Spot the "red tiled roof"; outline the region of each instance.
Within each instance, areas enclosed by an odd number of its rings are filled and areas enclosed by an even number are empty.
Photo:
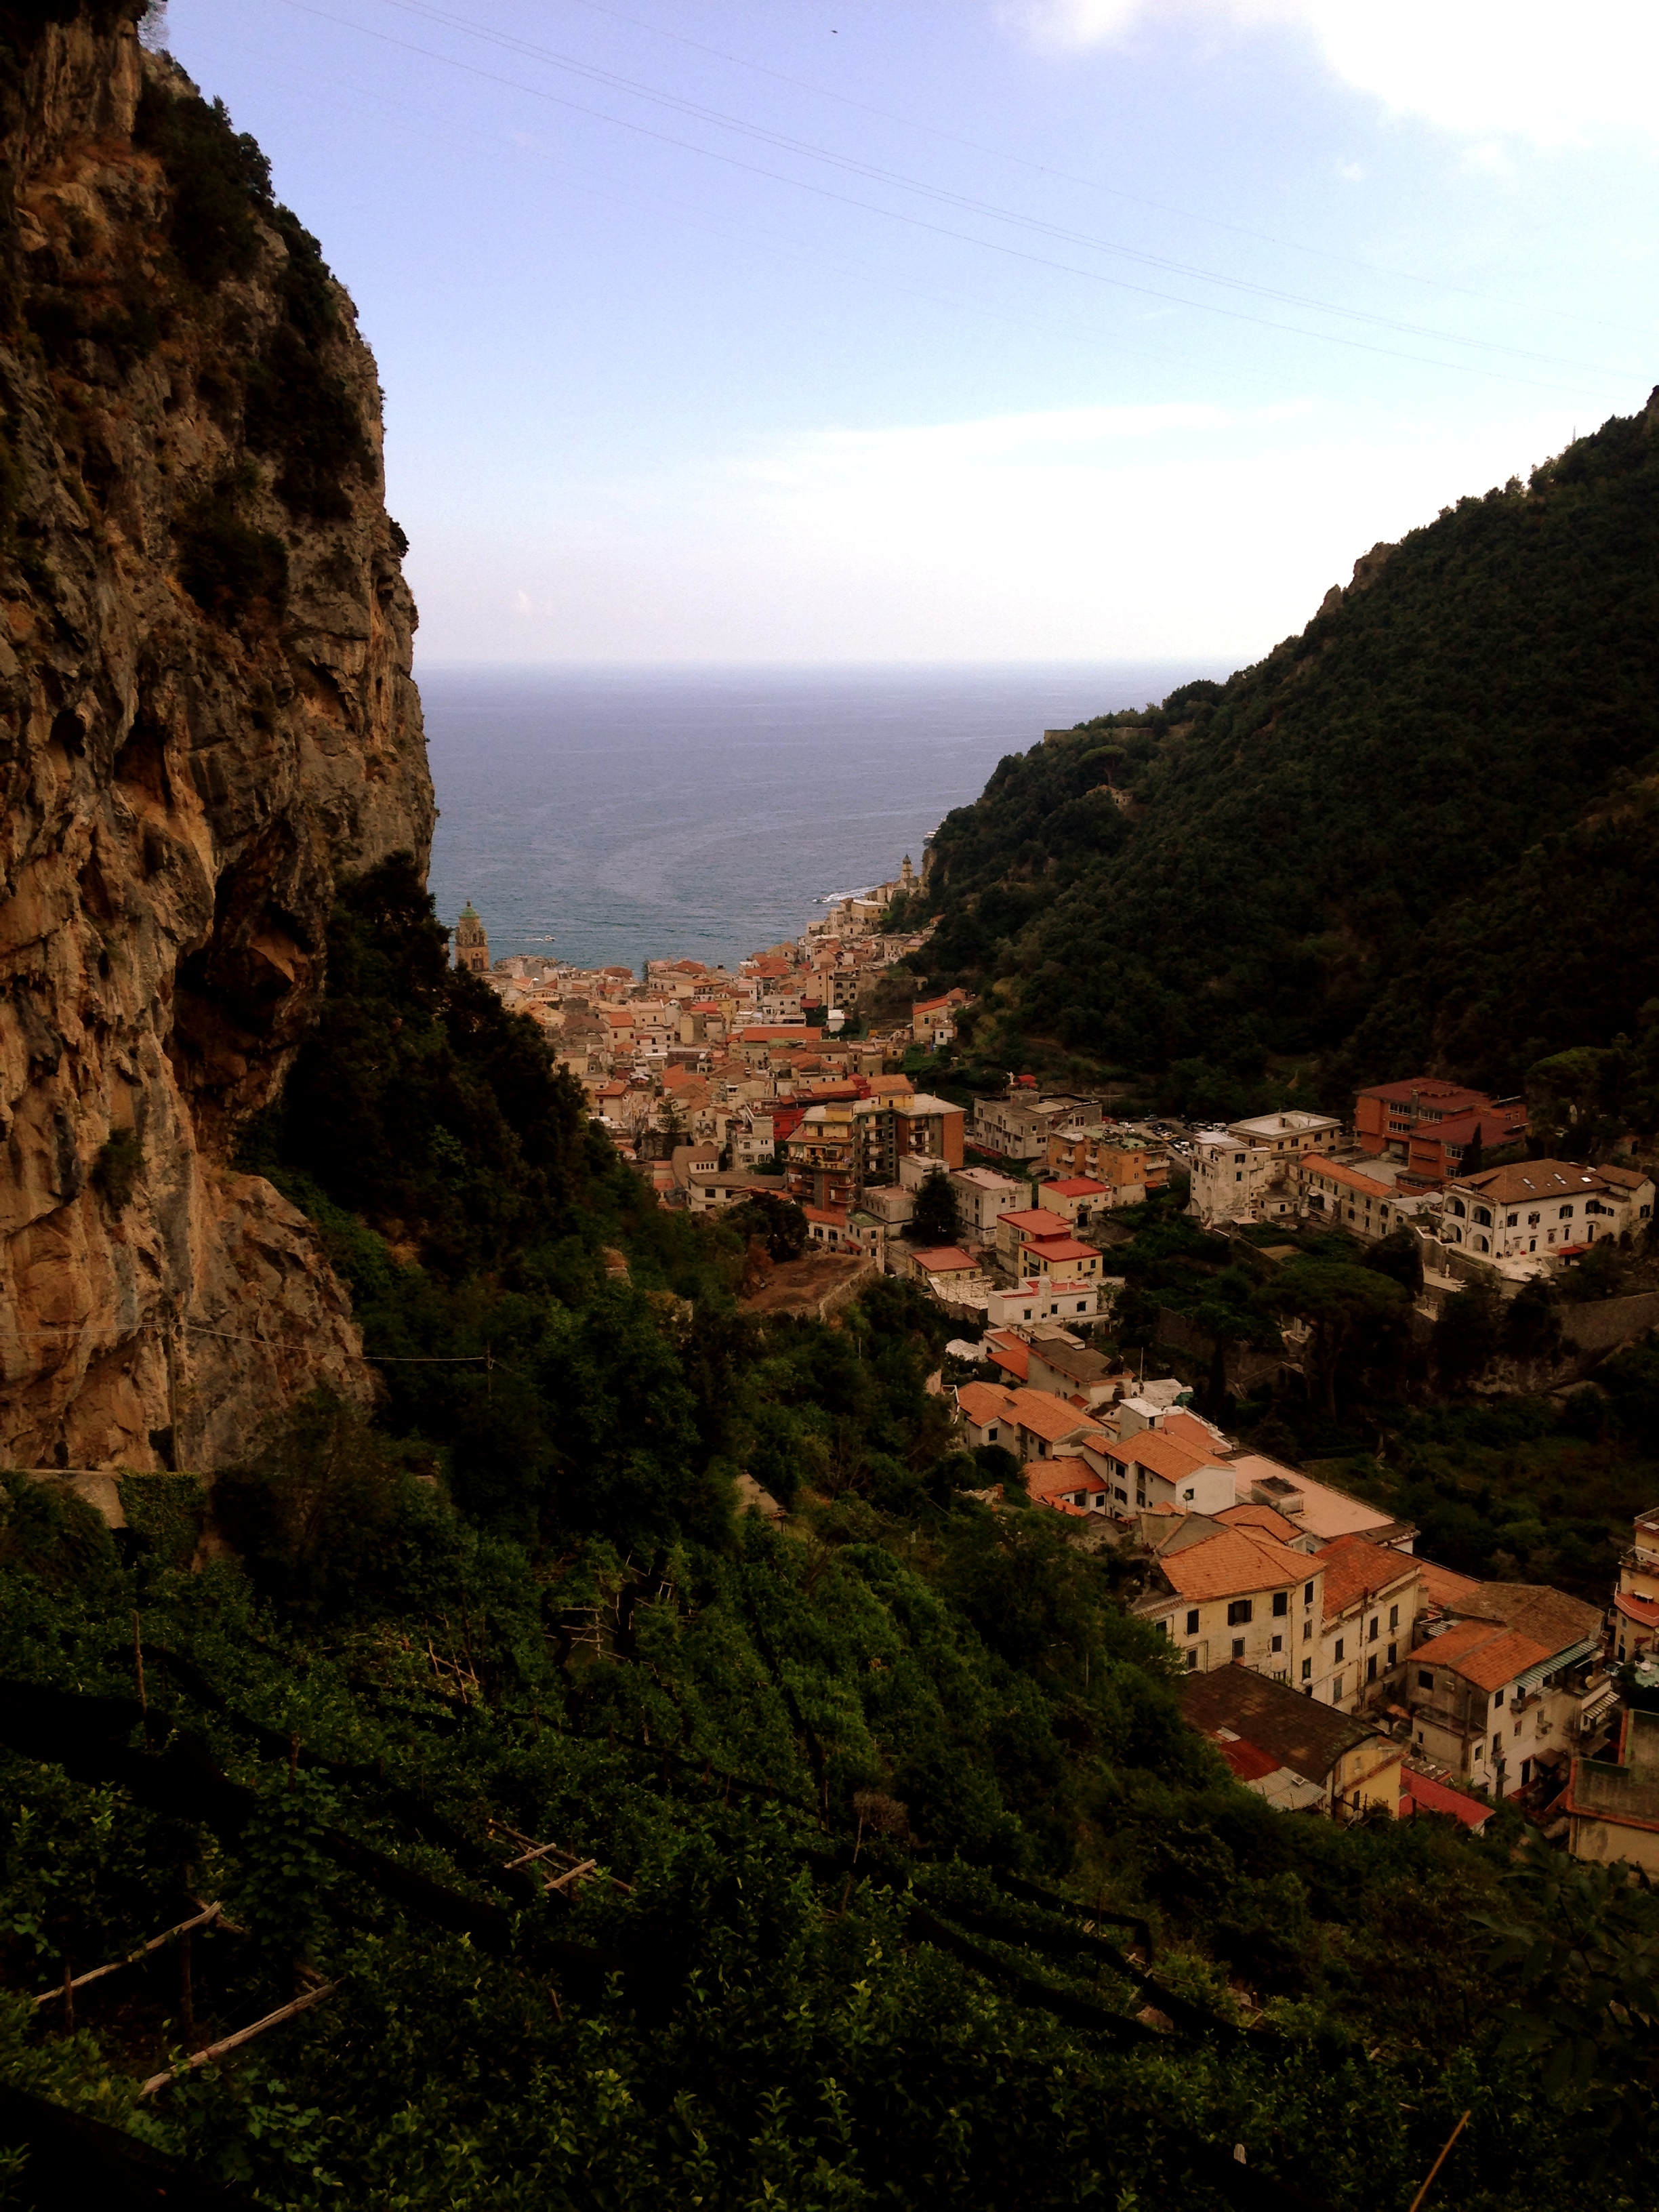
[[[1179,1552],[1164,1554],[1158,1565],[1176,1594],[1186,1598],[1212,1599],[1285,1587],[1312,1578],[1313,1561],[1270,1540],[1238,1528],[1230,1529]]]
[[[1451,1816],[1477,1832],[1492,1818],[1495,1808],[1449,1787],[1413,1769],[1402,1769],[1400,1808],[1400,1817],[1409,1817],[1414,1813],[1435,1813]]]
[[[1029,1240],[1024,1249],[1047,1264],[1061,1263],[1083,1259],[1099,1259],[1098,1249],[1071,1237],[1062,1236]]]
[[[989,1360],[1014,1377],[1019,1384],[1026,1383],[1029,1375],[1030,1346],[1023,1342],[994,1345],[987,1355]]]
[[[1046,1498],[1048,1493],[1082,1492],[1091,1495],[1106,1492],[1108,1486],[1080,1457],[1064,1455],[1048,1461],[1029,1462],[1025,1470],[1026,1486],[1034,1498]]]
[[[1016,1420],[1018,1404],[1016,1393],[998,1384],[972,1382],[958,1386],[956,1392],[958,1407],[965,1416],[975,1426],[982,1427],[994,1422]]]
[[[1234,1775],[1243,1783],[1258,1780],[1279,1771],[1280,1762],[1242,1737],[1232,1741],[1218,1742],[1217,1747]]]
[[[978,1271],[980,1262],[960,1247],[947,1247],[917,1251],[914,1255],[915,1265],[925,1272],[932,1273],[951,1273]]]
[[[817,1207],[803,1204],[802,1212],[810,1222],[817,1222],[844,1229],[848,1224],[848,1214],[843,1211]]]
[[[1649,1627],[1659,1626],[1659,1600],[1644,1599],[1632,1594],[1619,1594],[1613,1601],[1617,1611],[1640,1626]]]
[[[1370,1087],[1358,1093],[1359,1097],[1407,1105],[1414,1097],[1427,1103],[1443,1104],[1455,1097],[1481,1104],[1488,1103],[1484,1094],[1443,1079],[1425,1078],[1410,1079]]]
[[[1042,1188],[1065,1197],[1079,1197],[1104,1194],[1109,1187],[1087,1177],[1075,1177],[1063,1180],[1053,1180],[1043,1185]]]
[[[1137,1462],[1166,1480],[1178,1481],[1190,1476],[1199,1467],[1216,1462],[1217,1455],[1196,1453],[1154,1429],[1133,1435],[1126,1443],[1109,1444],[1104,1448],[1111,1457],[1127,1466]]]
[[[1418,1563],[1408,1556],[1374,1543],[1359,1534],[1349,1534],[1333,1540],[1314,1555],[1324,1568],[1323,1613],[1326,1620],[1343,1612],[1367,1594],[1374,1594],[1418,1576]]]
[[[1085,1431],[1091,1442],[1097,1437],[1101,1445],[1106,1443],[1105,1432],[1066,1401],[1052,1395],[1025,1387],[1013,1394],[1016,1399],[1015,1418],[1020,1425],[1048,1442],[1055,1443]]]
[[[1471,1620],[1462,1622],[1419,1648],[1413,1663],[1425,1666],[1445,1666],[1479,1688],[1491,1693],[1552,1656],[1550,1650],[1519,1632],[1485,1620]]]
[[[1388,1202],[1395,1194],[1391,1187],[1323,1155],[1311,1154],[1304,1162],[1304,1173],[1311,1181],[1328,1178],[1340,1186],[1352,1189],[1364,1195]]]
[[[1227,1525],[1260,1529],[1278,1541],[1289,1546],[1300,1533],[1292,1522],[1270,1507],[1251,1503],[1244,1503],[1217,1511],[1211,1517]]]
[[[1011,1211],[998,1217],[999,1224],[1007,1224],[1017,1231],[1036,1237],[1054,1234],[1055,1218],[1052,1209],[1025,1209]]]
[[[1436,1605],[1452,1607],[1472,1595],[1480,1587],[1477,1580],[1462,1575],[1425,1559],[1418,1558],[1416,1561],[1428,1599]]]

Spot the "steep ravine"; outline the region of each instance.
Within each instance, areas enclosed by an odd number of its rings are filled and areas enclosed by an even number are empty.
[[[262,160],[166,61],[142,52],[126,8],[92,3],[65,24],[37,25],[47,8],[0,9],[0,1462],[77,1468],[222,1465],[294,1394],[322,1381],[362,1398],[370,1386],[347,1301],[304,1218],[264,1180],[233,1170],[237,1133],[277,1085],[319,988],[325,926],[337,877],[404,848],[425,861],[434,812],[410,657],[415,611],[398,566],[404,540],[382,505],[379,384],[348,301],[298,224],[271,200]]]

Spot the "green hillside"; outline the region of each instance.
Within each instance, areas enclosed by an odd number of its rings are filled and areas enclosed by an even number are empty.
[[[1612,419],[1532,476],[1460,502],[1394,547],[1376,549],[1301,633],[1225,684],[1186,685],[1155,712],[1104,717],[1001,763],[978,802],[951,813],[938,834],[926,903],[944,920],[920,959],[933,984],[979,983],[994,993],[974,1042],[991,1066],[1065,1059],[1151,1073],[1185,1064],[1176,1087],[1195,1096],[1255,1085],[1273,1056],[1316,1057],[1327,1090],[1429,1067],[1510,1091],[1540,1056],[1632,1031],[1659,988],[1659,941],[1650,890],[1658,871],[1659,395],[1639,416]]]
[[[967,1496],[1011,1468],[957,1453],[928,1378],[946,1326],[915,1292],[887,1281],[831,1324],[747,1316],[733,1297],[744,1253],[731,1222],[662,1214],[584,1119],[533,1028],[453,969],[412,868],[395,861],[350,888],[335,918],[323,1012],[251,1155],[324,1224],[389,1384],[374,1420],[315,1397],[259,1439],[207,1497],[190,1474],[129,1477],[123,1533],[21,1474],[0,1477],[0,2191],[5,2203],[315,2207],[908,2208],[1404,2207],[1465,2111],[1449,2198],[1479,2212],[1563,2196],[1593,2166],[1608,2205],[1635,2203],[1654,2154],[1654,1901],[1595,1870],[1514,1856],[1521,1824],[1504,1812],[1484,1843],[1433,1819],[1352,1827],[1274,1812],[1181,1722],[1169,1647],[1126,1609],[1112,1556],[1078,1553],[1054,1515]],[[144,2095],[146,2080],[300,1999],[307,2008],[216,2063]],[[783,1529],[735,1509],[740,1468],[795,1504]],[[127,1960],[63,2008],[64,1978]],[[142,1948],[210,1905],[223,1913],[179,1941]]]

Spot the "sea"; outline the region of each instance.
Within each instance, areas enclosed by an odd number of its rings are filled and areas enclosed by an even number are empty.
[[[429,877],[440,916],[449,925],[469,898],[485,923],[493,957],[536,953],[587,967],[678,956],[733,966],[744,955],[799,935],[827,901],[895,877],[907,852],[920,868],[924,842],[950,811],[976,798],[1000,757],[1040,743],[1043,730],[1159,699],[1184,680],[1231,672],[1221,662],[1121,662],[1060,665],[777,667],[417,666],[440,812]]]

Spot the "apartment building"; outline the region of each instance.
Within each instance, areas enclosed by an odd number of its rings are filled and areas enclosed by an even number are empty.
[[[1571,1264],[1600,1237],[1641,1231],[1652,1219],[1655,1184],[1645,1172],[1613,1167],[1591,1168],[1572,1162],[1546,1158],[1491,1170],[1448,1184],[1441,1209],[1441,1243],[1477,1259],[1536,1259],[1542,1266]]]
[[[1309,1156],[1333,1152],[1341,1134],[1341,1124],[1332,1117],[1297,1110],[1238,1121],[1224,1130],[1200,1133],[1194,1140],[1188,1212],[1209,1225],[1258,1221],[1296,1214],[1300,1206],[1302,1166]]]

